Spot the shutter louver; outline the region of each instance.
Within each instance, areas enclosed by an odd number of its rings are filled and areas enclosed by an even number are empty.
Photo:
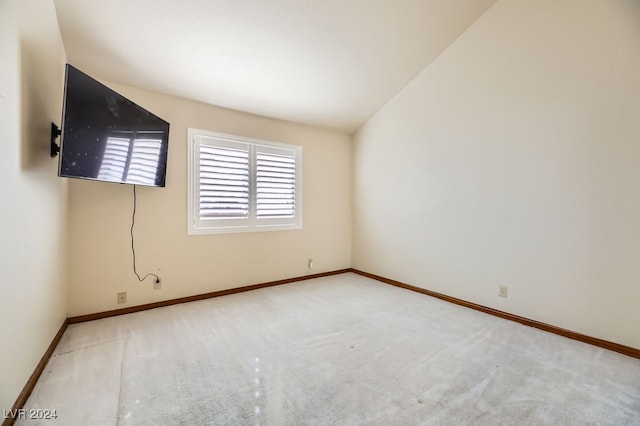
[[[290,218],[295,217],[296,211],[296,168],[295,151],[282,149],[280,154],[258,151],[256,155],[256,215],[258,219],[271,218]]]
[[[199,218],[247,218],[249,214],[249,152],[244,150],[200,144],[199,167]]]

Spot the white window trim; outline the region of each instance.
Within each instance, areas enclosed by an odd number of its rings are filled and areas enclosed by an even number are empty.
[[[197,129],[188,128],[188,174],[187,178],[188,186],[187,231],[188,235],[273,231],[302,229],[303,225],[302,220],[303,216],[302,169],[303,159],[301,146],[249,138]],[[296,184],[295,198],[296,202],[295,217],[290,219],[256,219],[255,176],[255,158],[250,158],[249,183],[250,193],[249,202],[250,217],[246,219],[219,219],[201,220],[199,216],[200,212],[199,203],[199,152],[198,148],[201,137],[214,139],[222,144],[246,144],[251,146],[251,153],[257,147],[267,148],[271,147],[291,150],[295,150],[296,164],[296,170],[295,174]]]

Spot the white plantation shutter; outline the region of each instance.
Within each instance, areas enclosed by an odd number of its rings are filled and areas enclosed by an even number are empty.
[[[247,149],[238,149],[200,144],[199,149],[199,218],[248,218],[249,214],[249,153]]]
[[[188,230],[190,234],[296,229],[302,226],[301,196],[302,192],[301,169],[302,147],[280,144],[197,130],[189,129],[189,219]]]
[[[273,218],[294,218],[296,211],[296,150],[261,146],[256,146],[256,215],[258,219]]]

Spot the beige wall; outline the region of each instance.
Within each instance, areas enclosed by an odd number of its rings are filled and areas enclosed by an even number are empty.
[[[354,214],[353,261],[354,267],[467,300],[640,349],[640,150],[640,3],[632,0],[581,0],[501,1],[486,13],[444,53],[380,111],[356,134],[354,149]],[[509,286],[509,299],[497,297],[498,285]]]
[[[69,316],[74,316],[247,285],[273,280],[351,267],[351,140],[348,135],[246,114],[116,84],[108,84],[113,88],[171,123],[166,189],[139,187],[135,234],[136,251],[139,272],[154,272],[162,277],[162,290],[154,290],[152,278],[140,285],[133,274],[129,232],[132,210],[132,186],[75,180],[70,180]],[[303,226],[303,230],[187,236],[187,127],[299,145],[303,145]],[[123,291],[128,292],[128,302],[125,306],[116,304],[116,294]],[[314,260],[314,270],[307,270],[307,260],[311,256]]]
[[[0,5],[0,144],[2,148],[0,155],[0,333],[3,343],[0,352],[0,408],[9,410],[65,319],[67,303],[65,259],[66,251],[66,182],[57,177],[56,161],[49,157],[50,122],[60,123],[64,74],[65,54],[58,28],[53,2],[49,0],[1,0]]]

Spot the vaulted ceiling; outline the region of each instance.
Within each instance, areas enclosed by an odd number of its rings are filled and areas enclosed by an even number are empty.
[[[396,94],[484,13],[497,0],[115,0],[103,1],[54,0],[65,49],[70,63],[96,78],[183,97],[206,103],[275,118],[353,132]]]

